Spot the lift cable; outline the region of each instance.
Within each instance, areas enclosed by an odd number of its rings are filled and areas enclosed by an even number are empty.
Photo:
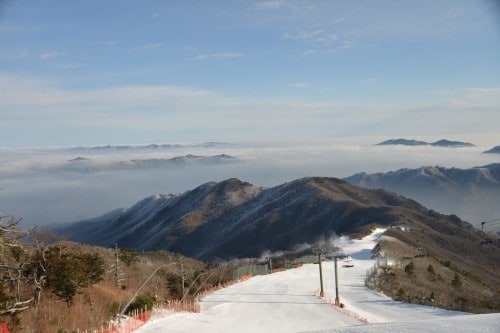
[[[484,228],[485,224],[489,224],[488,226],[492,225],[496,225],[496,224],[500,223],[500,218],[496,218],[488,221],[485,221],[481,222],[481,228],[483,232],[484,230]],[[491,223],[493,222],[495,222],[495,223]],[[494,221],[499,221],[497,222]]]

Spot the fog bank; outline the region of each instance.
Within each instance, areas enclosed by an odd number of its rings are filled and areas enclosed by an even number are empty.
[[[71,222],[94,217],[118,208],[126,208],[147,196],[158,193],[181,193],[210,181],[219,181],[233,177],[264,187],[270,187],[302,177],[321,176],[343,178],[359,172],[386,172],[404,168],[416,168],[426,165],[437,165],[447,167],[467,168],[499,162],[499,155],[481,153],[491,147],[458,148],[387,146],[339,145],[334,144],[293,146],[282,145],[226,144],[213,143],[202,145],[176,145],[132,147],[103,147],[99,149],[45,148],[1,149],[0,174],[0,212],[23,220],[24,226]],[[235,158],[230,160],[185,161],[164,164],[132,163],[130,161],[165,160],[188,155],[211,157],[222,154]]]

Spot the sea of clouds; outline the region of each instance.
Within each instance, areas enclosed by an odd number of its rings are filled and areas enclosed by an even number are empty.
[[[234,177],[261,187],[270,187],[299,178],[311,176],[321,176],[343,178],[359,172],[386,172],[404,168],[416,168],[427,165],[463,168],[498,163],[498,156],[481,153],[490,147],[457,148],[331,144],[263,144],[208,143],[148,146],[133,146],[10,148],[0,149],[0,210],[2,214],[22,219],[24,226],[44,225],[77,221],[98,216],[118,208],[127,208],[143,198],[158,193],[182,193],[210,181],[219,181]],[[231,155],[235,159],[170,162],[172,158],[189,155],[209,157],[222,154]],[[160,163],[135,163],[138,161],[155,161]]]

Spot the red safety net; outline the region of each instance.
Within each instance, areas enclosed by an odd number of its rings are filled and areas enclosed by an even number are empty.
[[[10,333],[10,332],[6,324],[7,323],[0,323],[0,333]]]

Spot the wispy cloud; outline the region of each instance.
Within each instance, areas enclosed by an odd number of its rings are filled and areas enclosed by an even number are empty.
[[[351,50],[364,50],[374,48],[377,46],[373,43],[356,39],[347,39],[336,32],[330,30],[329,26],[322,29],[308,30],[304,30],[293,33],[287,33],[283,35],[284,39],[303,41],[307,46],[306,50],[303,51],[303,55],[309,55],[332,54],[342,51]]]
[[[55,82],[7,74],[0,74],[0,105],[3,115],[37,117],[47,118],[60,116],[65,118],[70,115],[87,118],[91,115],[103,119],[102,110],[106,110],[110,120],[118,114],[130,109],[141,110],[158,110],[162,108],[174,108],[178,109],[189,108],[194,100],[200,101],[211,96],[211,92],[205,90],[170,86],[149,86],[115,87],[89,91],[75,91],[58,88]]]
[[[331,99],[318,102],[313,102],[295,97],[278,97],[271,99],[254,99],[223,95],[210,90],[173,86],[134,86],[112,87],[87,91],[63,89],[53,82],[0,74],[0,111],[2,118],[0,125],[0,134],[18,138],[21,133],[33,131],[39,137],[51,137],[58,136],[67,138],[69,132],[101,133],[101,137],[108,137],[110,129],[126,138],[132,136],[166,135],[165,133],[181,133],[186,139],[197,140],[201,134],[209,141],[213,137],[228,141],[243,137],[258,137],[271,140],[276,137],[321,137],[333,135],[348,136],[354,133],[365,135],[377,135],[390,133],[395,136],[416,135],[440,136],[453,135],[474,135],[478,133],[499,137],[496,124],[500,123],[500,115],[497,111],[500,99],[500,88],[491,87],[471,88],[464,91],[446,95],[438,95],[435,101],[424,103],[403,103],[361,102]],[[289,84],[288,88],[305,89],[309,83],[299,81]]]
[[[285,6],[286,4],[287,3],[283,0],[270,0],[268,1],[262,1],[255,4],[255,8],[259,10],[272,10],[279,9]]]
[[[287,33],[283,36],[287,39],[293,39],[304,40],[310,43],[315,44],[329,45],[335,42],[339,39],[338,35],[332,32],[325,31],[321,29],[316,30],[308,31],[301,31],[294,34]]]
[[[6,51],[0,53],[0,58],[7,59],[19,59],[23,60],[32,59],[30,60],[36,59],[44,61],[56,58],[65,57],[67,53],[65,53],[51,49],[44,49],[40,50],[40,49],[36,50],[27,48],[22,48],[22,49]]]
[[[479,106],[486,105],[490,105],[496,103],[500,103],[500,87],[472,87],[470,88],[454,90],[441,90],[432,92],[436,95],[442,96],[448,99],[448,101],[456,104],[457,105],[466,105],[470,106],[475,105]]]
[[[310,84],[305,82],[295,82],[287,85],[290,88],[298,89],[302,89],[310,87]]]
[[[131,49],[130,51],[141,51],[158,49],[163,47],[164,45],[164,43],[148,43],[150,44],[146,44],[140,45]]]
[[[23,50],[19,52],[19,58],[24,59],[26,59],[30,57],[31,56],[31,52],[28,50]]]
[[[236,52],[223,52],[223,53],[203,54],[196,56],[190,59],[197,61],[201,61],[213,59],[216,60],[223,60],[242,57],[244,56],[244,54]]]
[[[0,25],[0,33],[12,33],[23,32],[27,29],[25,28],[20,26],[8,25]]]
[[[114,40],[105,40],[107,41],[102,41],[98,43],[99,45],[110,46],[108,47],[114,46],[118,44],[118,41]]]
[[[465,89],[466,92],[475,95],[480,95],[484,96],[486,95],[500,97],[500,87],[488,88],[481,88],[478,87],[474,88],[469,88]]]
[[[340,43],[337,47],[332,48],[327,51],[330,53],[334,53],[343,50],[363,50],[375,48],[377,47],[377,45],[373,43],[358,41],[360,40],[345,40]]]
[[[40,54],[40,59],[45,60],[62,56],[63,54],[60,52],[54,50],[49,49],[42,51]]]

